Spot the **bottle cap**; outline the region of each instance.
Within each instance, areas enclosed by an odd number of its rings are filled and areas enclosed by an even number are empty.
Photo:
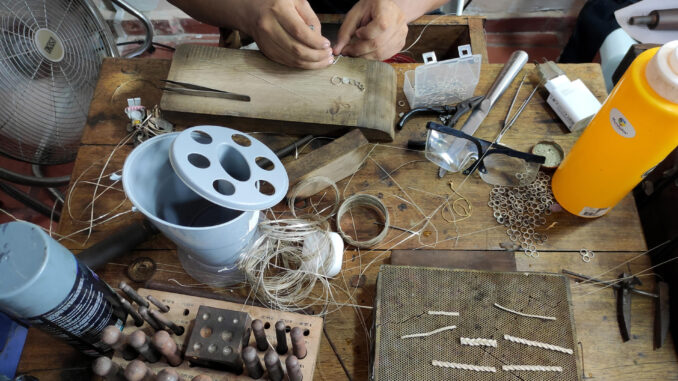
[[[678,104],[678,40],[667,43],[663,45],[649,62],[646,69],[646,78],[650,86],[662,97],[671,102]]]

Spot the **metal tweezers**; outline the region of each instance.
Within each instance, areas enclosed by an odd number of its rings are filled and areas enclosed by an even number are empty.
[[[160,81],[179,87],[165,87],[160,89],[162,90],[169,91],[184,95],[209,97],[227,99],[250,102],[251,98],[247,95],[232,93],[227,91],[219,90],[193,84],[168,80],[162,80]]]

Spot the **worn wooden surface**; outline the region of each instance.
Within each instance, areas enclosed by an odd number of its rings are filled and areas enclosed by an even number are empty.
[[[397,249],[391,251],[391,265],[416,266],[477,270],[490,271],[505,271],[509,272],[517,270],[515,257],[513,253],[509,251],[500,252],[478,251],[433,250],[403,250]]]
[[[487,203],[490,187],[475,177],[466,178],[459,174],[451,174],[439,181],[436,167],[426,161],[422,153],[404,150],[407,139],[423,137],[426,118],[412,119],[392,144],[375,145],[356,175],[337,184],[344,197],[359,191],[381,196],[389,210],[393,225],[407,228],[432,213],[441,202],[441,197],[450,195],[449,181],[468,198],[474,208],[471,217],[453,224],[434,213],[425,229],[431,233],[420,239],[391,230],[380,249],[430,248],[464,250],[493,250],[497,254],[509,239],[493,218]],[[109,232],[140,216],[132,213],[119,184],[104,178],[101,183],[107,191],[94,202],[94,216],[103,216],[102,220],[124,213],[108,222],[94,226],[88,240],[87,223],[95,186],[83,180],[96,182],[100,173],[109,174],[120,169],[132,146],[123,146],[109,159],[110,154],[125,135],[126,117],[123,112],[126,97],[141,96],[143,105],[151,106],[159,102],[160,94],[154,81],[167,75],[170,61],[107,59],[90,108],[89,120],[75,167],[68,203],[71,213],[65,208],[58,233],[70,236],[60,242],[75,252],[103,239]],[[659,351],[652,351],[653,303],[649,300],[633,296],[632,341],[622,344],[615,319],[615,299],[612,291],[587,287],[572,288],[577,334],[583,344],[585,376],[603,380],[633,380],[678,379],[678,366],[671,340]],[[561,212],[550,215],[547,225],[557,222],[548,232],[549,240],[539,248],[540,259],[529,259],[521,253],[515,253],[518,271],[559,271],[564,268],[607,279],[615,278],[622,269],[632,272],[649,267],[649,259],[645,256],[606,274],[599,274],[646,250],[633,199],[629,196],[605,217],[588,221]],[[344,269],[333,282],[339,302],[363,307],[335,305],[326,320],[327,333],[354,380],[366,380],[369,351],[369,329],[376,277],[380,263],[389,263],[389,251],[370,250],[352,251],[345,252]],[[64,344],[31,328],[19,370],[37,375],[42,380],[74,380],[89,367],[89,361]],[[504,138],[503,143],[518,149],[527,149],[538,140],[556,140],[567,152],[577,137],[567,131],[538,94]],[[161,264],[153,279],[195,287],[197,283],[181,270],[172,242],[158,236],[98,272],[112,286],[125,279],[124,268],[137,256],[149,256]],[[345,380],[342,368],[327,340],[322,338],[314,380]],[[571,79],[581,78],[601,101],[605,95],[599,65],[563,65]],[[517,83],[514,84],[478,130],[478,136],[491,140],[498,131]],[[502,65],[484,65],[476,94],[484,94]],[[596,258],[589,265],[582,262],[578,252],[581,247],[596,251]],[[398,100],[405,100],[401,90],[403,73],[413,65],[394,65],[399,81]],[[295,139],[280,137],[269,142],[275,150]],[[247,296],[246,288],[218,292]],[[643,278],[646,289],[653,289],[653,278]],[[375,228],[370,222],[367,227],[355,221],[360,231]],[[519,98],[520,103],[532,87],[528,84]],[[396,112],[406,111],[406,106],[398,106]],[[268,135],[256,134],[257,138],[268,139]]]
[[[321,176],[337,182],[355,173],[361,165],[369,147],[368,142],[360,131],[356,129],[343,136],[301,157],[297,160],[289,161],[286,167],[289,179],[289,195],[295,185],[301,181],[311,177]],[[306,198],[313,195],[329,185],[320,182],[317,186],[306,186],[297,193],[297,197]]]
[[[287,67],[267,59],[261,52],[196,45],[180,45],[174,53],[168,79],[179,82],[189,83],[250,96],[251,102],[187,95],[165,90],[161,100],[161,109],[168,112],[191,114],[181,116],[186,119],[199,115],[210,117],[234,116],[235,127],[244,131],[260,131],[263,125],[280,130],[282,121],[304,134],[325,134],[357,127],[361,128],[367,137],[380,141],[392,141],[394,133],[395,74],[391,66],[382,62],[358,58],[342,57],[329,67],[316,70],[306,70]],[[349,81],[358,81],[364,88],[360,88]]]

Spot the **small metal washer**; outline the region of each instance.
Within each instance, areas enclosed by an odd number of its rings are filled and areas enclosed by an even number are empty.
[[[139,257],[134,260],[127,268],[127,275],[132,281],[139,282],[144,282],[151,279],[157,269],[157,265],[155,261],[151,258],[147,257]]]

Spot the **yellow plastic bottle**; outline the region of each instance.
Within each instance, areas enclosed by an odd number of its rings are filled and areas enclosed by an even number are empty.
[[[678,145],[678,41],[672,41],[659,48],[648,50],[635,59],[554,174],[552,181],[552,189],[557,202],[566,210],[578,216],[593,218],[606,214]]]

